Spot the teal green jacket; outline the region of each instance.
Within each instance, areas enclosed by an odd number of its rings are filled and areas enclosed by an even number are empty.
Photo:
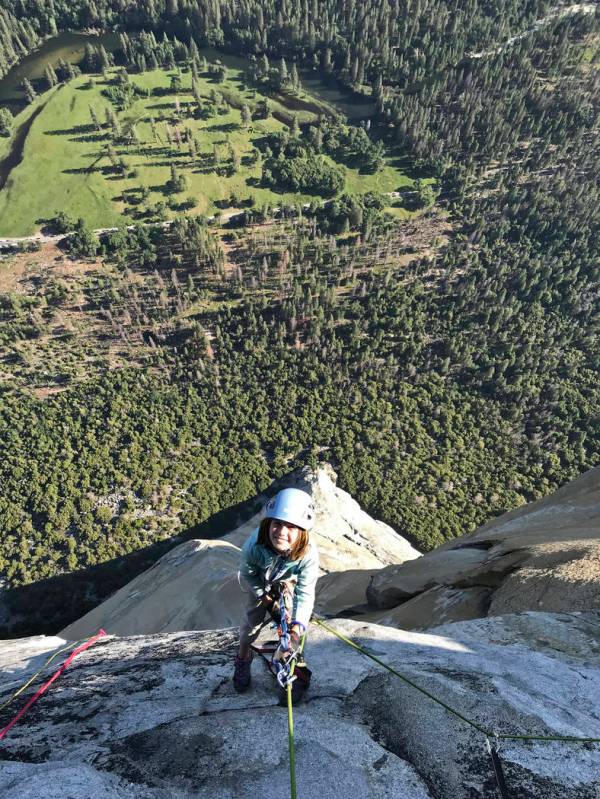
[[[294,561],[289,559],[284,555],[278,555],[268,547],[258,544],[258,527],[243,545],[240,574],[257,598],[269,591],[271,585],[275,582],[292,579],[296,580],[293,603],[292,619],[307,627],[313,610],[316,584],[319,574],[319,561],[317,548],[311,540],[307,554],[299,560]]]

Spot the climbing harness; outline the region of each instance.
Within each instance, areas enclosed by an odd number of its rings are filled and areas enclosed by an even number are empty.
[[[93,636],[83,643],[77,645],[55,673],[42,685],[4,728],[0,730],[0,740],[2,740],[10,730],[26,712],[46,691],[62,674],[77,656],[79,654],[94,644],[102,637],[107,634],[104,630],[100,629],[97,634]],[[0,708],[0,711],[9,705],[29,686],[54,658],[72,646],[72,643],[69,646],[61,649],[54,653],[46,662],[43,667],[9,698]]]
[[[509,799],[509,795],[497,745],[493,746],[490,742],[490,738],[494,739],[497,743],[501,740],[528,741],[560,742],[585,744],[594,743],[600,743],[600,737],[553,736],[533,735],[529,734],[521,735],[494,732],[483,727],[467,717],[426,690],[344,635],[325,623],[322,619],[317,617],[313,613],[313,621],[326,630],[357,651],[369,658],[442,707],[448,712],[476,730],[485,737],[486,749],[492,760],[493,767],[499,793],[502,799]]]

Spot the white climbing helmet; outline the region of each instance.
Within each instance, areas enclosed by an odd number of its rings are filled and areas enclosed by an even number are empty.
[[[303,490],[292,488],[282,490],[266,503],[265,510],[265,517],[284,521],[308,531],[313,527],[315,518],[315,508],[311,496]]]

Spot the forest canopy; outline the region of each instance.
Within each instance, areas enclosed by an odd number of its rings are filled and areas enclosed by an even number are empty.
[[[121,28],[120,67],[137,76],[155,62],[177,79],[203,70],[200,47],[213,46],[248,59],[248,85],[270,92],[268,102],[239,114],[243,130],[263,119],[282,92],[289,98],[314,72],[347,93],[348,105],[368,99],[374,111],[353,124],[338,116],[264,133],[252,153],[265,185],[313,195],[309,201],[258,205],[233,196],[230,220],[178,216],[166,227],[159,207],[152,223],[120,228],[98,237],[84,226],[63,217],[73,250],[88,259],[88,276],[61,280],[41,271],[35,282],[1,295],[0,353],[13,378],[3,380],[1,409],[0,577],[10,587],[98,564],[175,535],[186,536],[215,511],[250,497],[296,465],[330,460],[342,484],[371,512],[425,550],[468,531],[498,513],[543,495],[598,463],[600,400],[599,366],[600,205],[598,11],[557,10],[548,0],[452,3],[436,0],[342,4],[328,0],[235,3],[231,0],[77,1],[2,0],[0,14],[0,72],[4,72],[47,36],[68,28]],[[376,181],[385,151],[415,179],[408,187],[359,194],[345,169],[352,168]],[[169,197],[175,209],[181,173],[175,166]],[[126,79],[110,101],[127,105]],[[218,88],[227,77],[221,69],[209,77]],[[103,66],[92,52],[89,69]]]

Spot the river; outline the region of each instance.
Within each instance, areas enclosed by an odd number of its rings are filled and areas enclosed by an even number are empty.
[[[15,112],[21,110],[24,104],[24,94],[22,88],[22,82],[24,78],[34,81],[43,78],[46,65],[50,63],[55,67],[60,59],[77,65],[83,58],[86,44],[98,45],[102,44],[111,53],[119,47],[119,38],[117,33],[106,33],[97,35],[73,32],[64,32],[46,41],[35,51],[13,66],[4,78],[0,80],[0,105],[5,105]],[[375,104],[363,98],[356,98],[339,86],[334,79],[323,77],[316,71],[300,69],[302,87],[309,93],[331,105],[350,119],[365,118],[373,114]],[[245,69],[248,62],[245,58],[220,52],[211,48],[200,48],[200,54],[205,56],[210,62],[219,58],[224,65],[237,69]]]
[[[44,77],[45,65],[50,64],[55,67],[60,59],[77,65],[83,58],[86,44],[98,45],[103,44],[106,49],[111,52],[118,48],[119,38],[117,34],[111,33],[97,35],[71,32],[64,32],[45,41],[40,47],[13,66],[0,82],[0,104],[9,106],[15,109],[23,104],[24,96],[22,88],[22,82],[24,78],[34,81]]]

